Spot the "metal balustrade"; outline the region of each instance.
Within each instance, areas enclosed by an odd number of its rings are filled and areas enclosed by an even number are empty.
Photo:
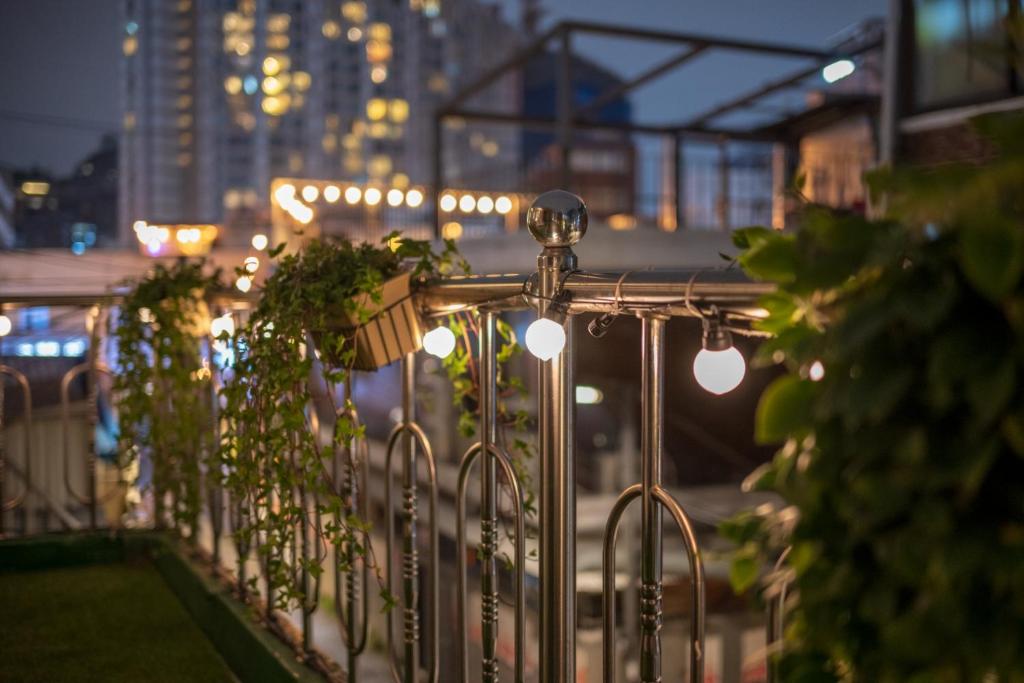
[[[587,217],[583,202],[571,194],[558,192],[541,195],[526,215],[531,234],[543,245],[535,274],[457,277],[425,283],[414,296],[424,316],[435,317],[466,310],[478,311],[479,440],[464,453],[459,466],[456,499],[456,647],[457,674],[441,673],[440,630],[440,575],[437,467],[429,438],[415,420],[415,353],[401,359],[401,420],[388,437],[383,459],[386,550],[384,572],[388,589],[399,598],[397,607],[386,614],[386,652],[395,682],[452,680],[497,682],[502,676],[497,647],[499,627],[499,479],[503,478],[510,496],[513,527],[514,653],[512,680],[527,681],[526,651],[536,649],[541,683],[576,681],[576,579],[574,329],[581,313],[639,318],[642,334],[642,434],[639,482],[623,490],[609,513],[603,541],[604,681],[612,683],[616,669],[615,540],[625,510],[640,500],[640,679],[646,683],[662,680],[662,534],[666,511],[684,539],[690,570],[690,681],[704,680],[706,601],[702,553],[687,512],[664,488],[661,476],[664,422],[666,322],[673,316],[700,316],[714,307],[728,328],[741,331],[756,314],[756,301],[769,289],[730,270],[661,272],[639,271],[593,273],[582,270],[571,247],[586,234]],[[539,362],[537,407],[539,572],[538,641],[526,641],[526,523],[522,485],[497,435],[497,317],[506,310],[529,310],[564,323],[565,346],[549,360]],[[370,561],[346,545],[323,554],[307,529],[301,529],[293,553],[329,565],[340,638],[346,649],[349,680],[358,681],[359,658],[368,649]],[[480,463],[480,539],[475,556],[480,568],[481,670],[470,671],[468,648],[467,495],[472,467]],[[332,484],[345,502],[345,512],[369,517],[369,448],[364,438],[354,437],[330,454]],[[98,525],[94,443],[87,450],[88,491],[82,494],[69,484],[69,385],[80,374],[89,377],[90,430],[93,426],[98,375],[111,372],[92,351],[87,361],[66,373],[61,384],[64,443],[64,477],[69,497],[89,506],[90,525]],[[227,497],[207,474],[206,483],[215,561],[224,564],[219,542],[226,525],[237,529],[246,516],[260,514]],[[319,603],[320,581],[303,571],[301,617],[304,649],[312,654],[312,617]],[[241,596],[247,597],[247,562],[254,549],[236,535],[234,572]],[[401,484],[400,545],[397,554],[392,462],[398,453]],[[359,425],[359,416],[351,406],[352,386],[344,387],[346,403],[334,413]],[[274,586],[264,566],[263,598],[272,621]],[[29,383],[16,371],[0,365],[0,372],[16,377],[31,407]],[[770,639],[778,638],[781,606],[773,602]],[[295,490],[295,503],[308,507],[314,503],[308,491]],[[427,496],[428,515],[425,526],[419,518],[420,496]],[[6,427],[0,411],[0,469],[4,463],[3,434]],[[421,544],[429,548],[425,564],[420,557]],[[24,494],[3,504],[9,510]],[[222,428],[214,414],[211,429]]]

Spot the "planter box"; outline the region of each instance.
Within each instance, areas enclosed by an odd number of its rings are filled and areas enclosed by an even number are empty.
[[[366,371],[376,370],[420,349],[422,344],[422,324],[411,295],[411,273],[403,273],[383,283],[380,303],[374,302],[369,295],[362,295],[357,299],[362,307],[370,311],[372,317],[364,325],[359,325],[359,321],[346,313],[340,313],[338,329],[348,336],[354,334],[356,356],[353,368]],[[339,359],[321,349],[321,355],[328,363],[341,364]],[[314,339],[319,346],[319,335],[314,334]]]

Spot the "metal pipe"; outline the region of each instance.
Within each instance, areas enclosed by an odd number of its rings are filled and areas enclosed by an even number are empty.
[[[682,506],[666,491],[658,484],[652,487],[652,496],[669,511],[682,536],[687,553],[691,575],[691,588],[690,663],[691,681],[704,681],[704,673],[706,616],[706,583],[703,562],[692,523]]]
[[[565,324],[566,341],[564,350],[548,361],[540,362],[538,389],[538,438],[540,461],[539,557],[540,573],[540,682],[545,683],[575,681],[576,592],[575,587],[575,484],[573,340],[573,318],[569,317]],[[539,196],[526,214],[530,233],[545,247],[538,259],[536,296],[538,315],[545,316],[562,294],[561,279],[576,268],[576,258],[571,248],[587,231],[587,213],[582,200],[566,191],[552,191]]]
[[[623,515],[631,502],[642,495],[642,485],[633,484],[622,492],[614,504],[607,520],[603,538],[602,554],[603,604],[602,626],[604,662],[603,683],[615,683],[616,652],[615,628],[616,624],[616,570],[615,553],[618,529]],[[690,679],[694,681],[700,681],[703,679]]]
[[[346,569],[343,581],[337,556],[334,563],[335,590],[334,603],[341,627],[342,638],[346,648],[348,681],[357,680],[358,657],[364,650],[367,642],[368,622],[368,603],[366,591],[369,584],[369,562],[358,558],[354,542],[344,546]],[[367,493],[369,460],[366,441],[353,436],[345,441],[341,455],[344,461],[339,464],[337,453],[333,461],[333,475],[336,481],[341,481],[340,493],[343,501],[345,515],[359,513],[364,521],[368,520],[368,502]],[[352,403],[353,377],[350,371],[345,387],[345,404],[338,410],[337,419],[348,419],[356,431],[359,425],[358,413]],[[361,465],[357,468],[355,450],[362,446]],[[355,567],[358,562],[362,564],[361,581],[357,581]],[[361,606],[361,619],[356,620],[357,605]],[[357,482],[357,469],[360,476]],[[336,553],[342,549],[335,548]]]
[[[0,364],[0,537],[2,537],[5,529],[5,512],[16,508],[23,503],[32,484],[31,478],[32,456],[32,398],[30,384],[25,374],[10,366]],[[2,379],[4,375],[12,377],[20,387],[24,404],[24,446],[25,452],[24,487],[20,493],[9,500],[5,500],[5,485],[7,464],[6,453],[4,410],[4,388]]]
[[[63,459],[63,477],[65,489],[74,500],[89,507],[90,528],[96,529],[96,513],[98,498],[96,487],[95,423],[96,405],[95,391],[97,383],[93,381],[89,383],[89,427],[87,461],[88,494],[79,494],[70,483],[70,462],[69,458],[70,444],[70,383],[80,375],[87,372],[94,377],[100,373],[113,378],[112,372],[105,366],[87,361],[71,368],[62,377],[60,389]]]
[[[573,139],[573,128],[572,51],[571,31],[564,29],[560,33],[560,42],[558,58],[557,87],[556,86],[557,100],[558,140],[560,153],[560,184],[563,189],[570,190],[572,178],[571,162]]]
[[[570,295],[563,305],[569,313],[639,311],[654,308],[673,316],[694,316],[693,312],[685,305],[688,294],[693,304],[715,305],[727,312],[748,313],[755,310],[758,299],[774,290],[771,284],[750,281],[737,269],[714,268],[675,271],[643,270],[631,272],[622,280],[622,272],[576,272],[562,275],[562,289]],[[530,307],[522,295],[531,282],[530,275],[504,275],[468,276],[428,282],[416,291],[421,308],[427,315],[442,315],[478,306],[508,310],[520,310]]]
[[[385,476],[386,546],[387,569],[385,573],[386,589],[394,596],[393,567],[394,530],[391,463],[396,444],[400,436],[409,435],[419,447],[427,467],[429,492],[429,519],[430,554],[428,567],[431,578],[430,589],[432,658],[428,671],[430,683],[437,683],[439,676],[439,633],[440,629],[439,608],[439,539],[437,513],[438,501],[436,463],[428,440],[421,427],[413,421],[402,421],[392,432],[388,439],[385,456],[384,467]],[[418,554],[406,553],[408,543],[403,543],[403,607],[406,650],[412,635],[417,639],[413,643],[418,646],[418,603],[404,602],[411,574],[414,591],[418,573]],[[415,681],[419,661],[406,659],[404,669],[399,671],[399,658],[394,650],[393,623],[393,610],[388,609],[386,616],[386,636],[390,667],[395,681]],[[403,486],[403,531],[409,524],[408,488]],[[410,631],[410,611],[416,616],[416,631]],[[415,486],[416,472],[412,471],[410,476]],[[404,462],[402,482],[406,481]],[[409,571],[415,567],[415,574]],[[418,600],[418,592],[413,593]]]
[[[498,534],[497,503],[497,483],[494,459],[489,448],[497,443],[497,350],[495,312],[485,309],[480,315],[479,348],[479,388],[480,436],[484,451],[481,463],[481,538],[479,557],[481,565],[482,645],[482,680],[488,683],[497,683],[499,676],[499,665],[496,652],[498,627],[499,603],[496,561]]]
[[[658,314],[647,314],[642,317],[641,456],[642,483],[641,512],[641,590],[640,605],[641,627],[640,654],[640,678],[643,683],[658,683],[661,679],[662,575],[662,509],[653,498],[652,489],[661,483],[661,468],[664,390],[664,331],[665,317]]]
[[[402,597],[404,624],[404,683],[415,683],[419,664],[420,627],[419,622],[419,560],[417,540],[417,528],[416,453],[414,441],[408,431],[404,431],[402,441],[403,456],[402,463],[403,507],[403,574]],[[408,353],[402,361],[402,407],[403,421],[407,424],[415,421],[415,399],[413,394],[415,382],[415,353]]]
[[[526,552],[525,515],[520,481],[507,454],[497,445],[486,445],[482,442],[476,442],[464,455],[461,461],[458,478],[456,500],[456,555],[458,559],[457,610],[458,629],[457,640],[460,669],[459,680],[468,682],[468,651],[467,642],[468,626],[465,606],[467,601],[466,588],[468,582],[466,564],[466,494],[469,474],[476,457],[486,450],[488,456],[494,459],[502,469],[512,491],[515,532],[515,645],[514,682],[523,683],[525,679],[525,624],[526,620],[525,571]]]

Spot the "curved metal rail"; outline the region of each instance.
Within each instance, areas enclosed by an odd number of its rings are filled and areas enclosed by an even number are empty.
[[[15,509],[23,504],[31,484],[32,450],[32,400],[30,384],[25,374],[12,367],[0,364],[0,536],[5,528],[5,512]],[[24,442],[25,456],[24,485],[21,491],[10,499],[5,499],[6,467],[6,453],[4,409],[4,389],[2,375],[11,376],[18,384],[22,393],[24,404]]]
[[[89,381],[88,392],[88,427],[87,472],[89,493],[81,494],[76,491],[70,480],[70,397],[70,384],[80,375],[86,372],[104,375],[112,379],[114,374],[108,367],[97,362],[87,361],[70,368],[62,377],[60,389],[63,457],[63,480],[66,492],[77,502],[89,507],[90,528],[95,529],[97,525],[97,505],[110,499],[119,492],[116,488],[101,499],[96,492],[97,479],[96,468],[97,459],[95,449],[95,429],[97,422],[97,406],[98,384],[93,376]]]
[[[420,642],[418,581],[419,575],[419,558],[416,534],[417,513],[416,446],[422,450],[428,473],[430,554],[429,558],[431,622],[431,660],[428,670],[430,683],[439,681],[439,540],[437,516],[438,499],[436,465],[428,439],[422,429],[412,418],[412,389],[414,373],[414,354],[410,353],[403,360],[403,422],[394,428],[388,439],[384,465],[385,480],[386,540],[387,565],[386,582],[388,592],[394,595],[392,552],[394,547],[393,504],[391,463],[398,438],[404,435],[404,454],[402,471],[403,487],[403,593],[401,602],[403,607],[404,657],[400,658],[394,650],[393,610],[387,610],[387,648],[393,679],[398,682],[413,683],[417,680],[419,642]]]
[[[349,570],[343,573],[336,554],[333,564],[335,587],[334,606],[338,619],[342,640],[346,648],[348,663],[347,676],[350,681],[356,681],[357,660],[367,646],[369,616],[367,594],[370,578],[369,562],[364,558],[360,560],[354,547],[350,544],[345,547],[345,560]],[[364,520],[368,519],[369,448],[365,439],[352,439],[342,451],[341,458],[336,451],[333,463],[335,481],[341,481],[339,494],[345,502],[344,514],[348,515],[358,511]],[[357,429],[360,424],[357,409],[345,407],[337,411],[337,418],[348,418]],[[357,442],[361,452],[358,483],[356,460],[352,448]],[[345,390],[347,407],[351,405],[351,376]],[[361,578],[357,582],[355,566],[359,561],[362,565]],[[361,618],[356,618],[357,604],[361,607]],[[343,480],[339,475],[343,468],[345,473]]]
[[[525,679],[525,567],[525,521],[521,485],[507,454],[495,445],[489,444],[486,451],[499,463],[512,490],[515,526],[515,682],[522,683]],[[482,442],[476,442],[462,457],[458,478],[456,506],[456,525],[458,574],[457,611],[460,632],[458,638],[461,681],[468,681],[467,622],[465,605],[467,601],[466,592],[467,585],[465,511],[468,477],[475,460],[485,450]],[[481,524],[481,537],[480,552],[483,558],[492,559],[497,548],[497,529],[495,524]],[[496,615],[498,607],[497,594],[482,597],[485,624],[493,615],[492,624],[496,624]],[[484,661],[483,680],[497,680],[496,664],[491,670]]]

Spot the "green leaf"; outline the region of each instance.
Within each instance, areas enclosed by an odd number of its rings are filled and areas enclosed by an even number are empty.
[[[993,218],[987,221],[974,224],[961,232],[961,261],[964,272],[973,285],[981,292],[993,300],[1000,300],[1016,287],[1024,267],[1024,230],[1010,222]]]
[[[755,418],[755,438],[761,445],[780,442],[791,436],[805,432],[809,427],[813,401],[816,390],[815,384],[792,375],[786,375],[775,380],[764,392],[757,407]]]
[[[760,572],[760,564],[755,544],[746,544],[735,553],[730,564],[729,575],[730,584],[736,593],[744,593],[756,583]]]
[[[789,283],[794,281],[798,264],[798,258],[794,241],[790,236],[779,233],[774,233],[752,243],[750,248],[739,256],[738,261],[747,273],[756,279],[779,283]]]

